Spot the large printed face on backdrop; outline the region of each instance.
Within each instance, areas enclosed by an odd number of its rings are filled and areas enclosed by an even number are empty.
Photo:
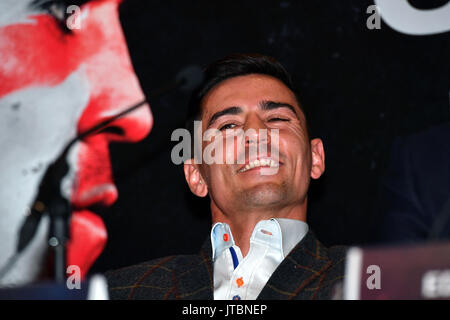
[[[118,16],[119,0],[106,0],[86,1],[81,6],[81,14],[77,21],[79,29],[66,29],[60,13],[67,8],[53,5],[52,1],[2,0],[0,4],[0,210],[0,268],[15,251],[18,231],[36,194],[39,183],[47,167],[61,152],[66,143],[78,133],[144,99],[143,94],[133,70]],[[96,205],[110,205],[119,197],[113,182],[108,146],[110,142],[136,142],[148,134],[152,125],[152,117],[148,107],[142,107],[113,123],[119,130],[97,134],[76,145],[69,154],[70,171],[62,186],[63,191],[76,209],[73,213],[70,227],[72,239],[69,245],[68,264],[79,265],[84,275],[101,252],[106,242],[106,230],[100,217],[87,209]],[[21,284],[37,278],[45,251],[46,223],[45,219],[39,228],[37,236],[2,282]]]

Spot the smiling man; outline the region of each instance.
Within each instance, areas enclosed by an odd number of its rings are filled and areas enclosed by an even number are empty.
[[[325,156],[321,139],[310,140],[305,116],[288,74],[284,68],[272,58],[260,55],[234,55],[215,62],[205,70],[205,80],[191,100],[191,116],[189,122],[200,120],[202,126],[191,126],[191,133],[195,134],[194,130],[215,130],[214,139],[203,139],[201,146],[196,146],[202,155],[212,145],[233,135],[233,148],[225,150],[223,161],[208,162],[203,159],[188,159],[184,165],[185,176],[190,189],[196,196],[203,197],[209,195],[212,219],[211,233],[199,255],[168,257],[108,273],[111,297],[121,299],[271,299],[330,299],[336,284],[343,279],[345,251],[344,247],[325,248],[315,237],[306,223],[307,207],[307,193],[310,180],[319,178],[325,169]],[[262,170],[275,169],[269,174]],[[271,152],[260,153],[262,149]],[[239,130],[245,134],[236,134]]]

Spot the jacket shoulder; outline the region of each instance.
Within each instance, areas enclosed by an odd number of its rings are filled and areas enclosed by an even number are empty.
[[[349,248],[347,246],[337,245],[335,246],[328,247],[328,251],[329,257],[333,262],[335,264],[341,264],[345,262],[346,255]]]
[[[174,255],[149,261],[115,270],[108,271],[104,274],[107,280],[110,298],[114,300],[119,299],[164,299],[169,298],[176,288],[175,279],[175,275],[191,268],[199,263],[200,259],[199,255]]]
[[[340,276],[342,279],[345,271],[346,254],[347,256],[348,247],[346,246],[332,246],[327,249],[329,250],[328,251],[329,257],[332,263],[332,265],[330,269],[330,272]]]
[[[330,261],[330,266],[325,275],[322,279],[322,289],[318,295],[317,299],[342,299],[342,290],[344,279],[345,274],[346,258],[348,247],[344,246],[332,246],[327,248],[329,261]]]

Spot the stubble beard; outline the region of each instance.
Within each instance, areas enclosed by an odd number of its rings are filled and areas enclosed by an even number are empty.
[[[284,181],[280,184],[270,182],[259,185],[243,190],[239,191],[236,195],[236,199],[239,204],[240,202],[242,207],[248,209],[246,210],[259,209],[270,210],[284,207],[288,199],[288,191],[287,185]]]

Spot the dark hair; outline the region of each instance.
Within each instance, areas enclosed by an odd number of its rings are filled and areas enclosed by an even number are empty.
[[[259,54],[234,54],[218,60],[214,62],[204,70],[204,77],[202,82],[192,94],[189,103],[188,115],[186,125],[186,127],[190,132],[193,138],[193,122],[201,118],[202,110],[202,99],[217,85],[226,80],[234,77],[255,74],[261,74],[271,76],[279,80],[293,92],[302,111],[306,118],[305,110],[301,104],[296,90],[293,84],[291,77],[284,67],[276,60],[271,57]],[[307,124],[307,131],[309,136],[309,129]]]

